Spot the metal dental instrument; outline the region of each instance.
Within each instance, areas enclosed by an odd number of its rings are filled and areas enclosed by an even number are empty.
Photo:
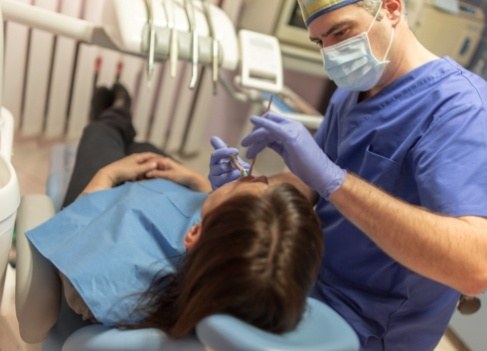
[[[212,19],[211,14],[210,6],[208,0],[202,0],[202,5],[204,14],[208,25],[209,33],[212,43],[212,74],[213,90],[213,94],[216,95],[219,76],[219,47]]]
[[[250,175],[251,177],[252,173],[255,163],[257,157],[256,157],[252,159],[251,163],[248,173],[249,177]],[[271,108],[274,95],[271,95],[266,109],[263,114],[267,113],[270,109]]]
[[[154,11],[153,0],[145,0],[145,3],[147,11],[147,20],[148,34],[147,38],[148,42],[147,60],[147,64],[146,68],[148,84],[150,85],[151,80],[154,68],[155,55],[156,37],[156,33],[154,21]]]
[[[242,176],[248,176],[249,174],[249,173],[240,163],[238,159],[237,155],[233,155],[230,157],[231,163],[232,165],[239,170]]]
[[[213,94],[216,95],[217,93],[217,89],[219,77],[219,46],[218,41],[214,38],[212,38],[212,72],[213,90]]]
[[[194,89],[198,80],[198,76],[199,44],[198,40],[199,40],[198,34],[196,31],[196,25],[195,10],[193,5],[192,0],[184,0],[184,6],[188,20],[189,27],[192,36],[191,43],[192,70],[192,74],[190,84],[190,88]]]
[[[170,66],[170,75],[173,79],[176,75],[178,59],[178,33],[176,28],[174,19],[175,15],[174,5],[172,0],[163,0],[163,7],[167,21],[170,32],[170,40],[168,45]]]
[[[228,157],[232,166],[238,170],[239,170],[242,176],[246,176],[248,175],[248,171],[240,164],[238,156],[235,154],[233,155],[229,155]],[[210,142],[212,146],[215,150],[219,149],[226,148],[229,146],[219,138],[212,138],[211,137]]]

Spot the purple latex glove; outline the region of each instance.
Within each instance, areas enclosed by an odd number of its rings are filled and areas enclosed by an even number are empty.
[[[313,189],[326,199],[342,185],[346,172],[330,160],[326,154],[320,148],[312,136],[302,123],[284,118],[272,113],[267,113],[262,117],[252,116],[251,121],[255,126],[254,130],[242,140],[242,145],[248,147],[247,154],[248,158],[253,158],[266,147],[271,148],[281,156],[290,170],[311,188]]]
[[[227,183],[235,180],[242,176],[241,171],[239,170],[232,164],[231,157],[235,156],[242,167],[248,171],[250,167],[249,164],[238,157],[239,151],[235,148],[228,147],[219,137],[213,136],[211,139],[211,144],[215,150],[212,153],[210,159],[209,175],[208,177],[213,189],[215,189]]]

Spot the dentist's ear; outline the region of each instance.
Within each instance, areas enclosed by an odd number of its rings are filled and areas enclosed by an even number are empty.
[[[405,7],[403,6],[403,2],[399,0],[388,0],[384,1],[383,6],[387,11],[386,12],[386,16],[391,20],[395,27],[397,24],[401,19],[401,15],[405,13]]]
[[[184,245],[187,250],[191,250],[195,244],[196,244],[200,237],[201,233],[201,226],[202,225],[198,224],[193,226],[189,229],[185,235],[184,240]]]

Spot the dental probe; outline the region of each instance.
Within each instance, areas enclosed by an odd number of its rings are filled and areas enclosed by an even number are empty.
[[[274,95],[271,95],[266,109],[263,114],[269,112],[270,108],[271,108]],[[249,167],[248,175],[252,175],[252,173],[255,163],[257,157],[254,157],[251,162],[250,169]]]

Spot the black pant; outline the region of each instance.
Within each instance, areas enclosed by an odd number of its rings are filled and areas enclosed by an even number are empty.
[[[142,143],[134,142],[136,133],[131,120],[131,116],[129,112],[125,110],[114,108],[109,108],[101,114],[98,119],[89,123],[84,130],[78,146],[75,163],[62,207],[68,206],[76,199],[99,169],[130,154],[149,151],[167,156],[164,152],[153,145],[149,143]]]

